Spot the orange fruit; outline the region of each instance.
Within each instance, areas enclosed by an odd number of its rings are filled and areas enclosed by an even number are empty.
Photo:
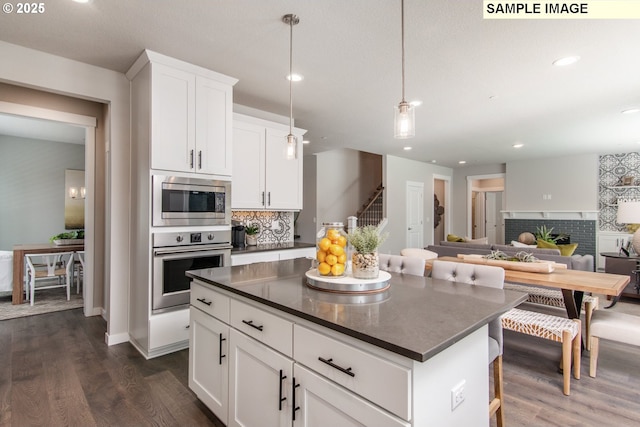
[[[331,270],[331,266],[324,262],[321,262],[318,266],[318,272],[322,275],[326,275],[330,274]]]
[[[324,262],[327,254],[326,252],[322,250],[318,250],[317,253],[317,260],[320,262]]]
[[[336,244],[332,244],[329,249],[329,252],[334,255],[337,256],[344,254],[344,250],[343,249],[340,245]]]
[[[318,244],[319,248],[324,251],[328,251],[328,250],[331,245],[331,240],[325,237],[326,238],[322,238]]]
[[[328,254],[325,259],[325,263],[326,263],[331,266],[335,265],[337,262],[337,258],[336,256],[332,254]]]
[[[336,243],[342,247],[345,247],[347,244],[347,238],[343,236],[339,236]]]
[[[331,267],[331,271],[332,275],[337,276],[343,275],[345,268],[344,264],[340,263],[337,263]]]
[[[341,264],[345,264],[346,263],[347,255],[344,253],[338,256],[337,257],[337,262]]]
[[[338,239],[341,235],[338,229],[329,229],[327,232],[326,236],[329,240],[333,241]]]

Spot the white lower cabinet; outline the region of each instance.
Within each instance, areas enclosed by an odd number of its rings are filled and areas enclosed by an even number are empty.
[[[322,427],[331,426],[350,427],[363,426],[408,427],[410,424],[393,416],[363,399],[300,365],[296,364],[294,370],[296,384],[300,384],[295,391],[296,395],[295,404],[299,409],[296,414],[295,425],[307,427]]]
[[[228,356],[229,342],[229,326],[193,307],[190,310],[190,341],[189,364],[189,386],[203,403],[226,425],[228,421],[228,400],[229,360]]]
[[[278,426],[291,426],[292,420],[292,412],[289,400],[291,396],[291,383],[293,376],[293,361],[259,342],[231,328],[230,355],[230,373],[229,426],[245,427]]]

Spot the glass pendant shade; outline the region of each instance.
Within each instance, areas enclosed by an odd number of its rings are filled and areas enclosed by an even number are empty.
[[[408,103],[403,101],[395,109],[395,121],[394,138],[399,139],[405,139],[415,137],[415,108]]]
[[[294,134],[289,134],[286,138],[286,147],[285,158],[288,160],[295,160],[297,157],[297,138]]]

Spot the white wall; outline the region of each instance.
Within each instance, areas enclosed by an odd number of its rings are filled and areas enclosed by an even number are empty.
[[[316,174],[317,166],[317,159],[316,155],[307,155],[303,157],[303,207],[298,216],[296,226],[296,231],[300,236],[299,242],[316,243],[316,232],[318,227],[316,222],[317,202]]]
[[[105,265],[106,291],[106,310],[107,328],[106,341],[111,344],[128,341],[129,234],[130,143],[129,98],[129,83],[124,74],[74,61],[0,41],[0,81],[21,86],[25,86],[40,90],[101,102],[109,105],[108,122],[106,129],[107,152],[106,159],[107,195],[105,203],[106,231]]]
[[[13,246],[18,244],[45,243],[54,235],[65,231],[64,211],[65,207],[65,169],[85,170],[85,149],[84,145],[39,140],[0,135],[0,200],[6,201],[0,204],[0,250],[12,250]]]
[[[444,176],[452,176],[452,169],[422,162],[391,156],[383,156],[383,180],[385,188],[385,194],[386,216],[389,220],[385,231],[389,231],[389,237],[382,247],[380,252],[395,254],[399,254],[401,249],[406,248],[406,232],[407,228],[406,207],[406,181],[420,182],[424,183],[424,217],[429,220],[423,223],[425,247],[433,238],[433,174]]]
[[[540,210],[570,210],[574,211],[589,210],[598,210],[598,176],[599,170],[598,155],[593,154],[570,156],[512,162],[507,163],[506,168],[505,192],[506,196],[506,210],[527,210],[531,211]],[[544,199],[542,195],[551,195],[551,199]]]

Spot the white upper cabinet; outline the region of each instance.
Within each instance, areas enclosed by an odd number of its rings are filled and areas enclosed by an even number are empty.
[[[233,124],[233,150],[232,209],[265,210],[302,210],[302,137],[306,131],[294,127],[294,133],[298,138],[298,155],[296,160],[286,160],[285,155],[285,139],[289,132],[288,127],[284,125],[235,113]]]
[[[148,135],[150,156],[149,165],[151,169],[200,174],[232,176],[232,86],[238,80],[149,51],[145,52],[126,75],[133,81],[132,104],[135,112],[145,110],[148,115],[146,119],[138,115],[132,126],[143,126],[147,120],[151,129]],[[144,84],[151,87],[147,90],[141,89]]]

